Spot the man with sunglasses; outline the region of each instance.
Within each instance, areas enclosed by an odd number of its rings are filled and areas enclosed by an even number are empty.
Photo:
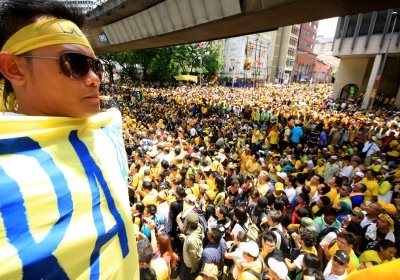
[[[0,90],[3,110],[0,114],[0,217],[0,249],[3,253],[0,257],[0,279],[139,279],[137,249],[129,209],[127,186],[127,162],[122,136],[121,115],[116,109],[100,113],[99,89],[102,73],[102,67],[81,29],[86,18],[78,10],[67,7],[57,1],[33,0],[5,0],[0,2],[0,83],[5,85]]]
[[[337,280],[346,279],[347,275],[347,268],[350,261],[350,258],[348,254],[343,250],[337,250],[331,261],[330,260],[326,267],[323,274],[325,280]]]

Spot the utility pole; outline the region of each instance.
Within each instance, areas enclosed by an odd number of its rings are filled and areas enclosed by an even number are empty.
[[[200,87],[202,87],[202,57],[201,56],[199,57],[200,63]]]
[[[368,111],[372,110],[374,101],[376,97],[380,82],[384,69],[386,62],[389,50],[393,36],[397,20],[397,16],[398,12],[394,11],[391,15],[394,19],[391,31],[390,38],[389,36],[387,47],[384,56],[383,61],[377,75],[376,76],[374,84],[370,94],[370,105]]]
[[[254,62],[253,75],[253,88],[256,88],[257,69],[257,55],[258,39],[258,33],[257,36],[255,46]]]

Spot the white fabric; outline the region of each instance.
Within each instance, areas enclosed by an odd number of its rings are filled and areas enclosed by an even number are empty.
[[[288,199],[289,203],[292,203],[293,200],[296,196],[296,191],[293,187],[291,188],[287,188],[285,189],[285,193]]]
[[[366,235],[365,233],[366,238],[372,240],[376,240],[377,233],[377,229],[376,224],[372,224],[367,228]],[[386,234],[385,239],[389,240],[393,242],[395,242],[395,237],[393,231],[390,231]]]
[[[268,263],[268,267],[274,271],[278,276],[280,279],[284,279],[287,277],[288,273],[288,269],[285,263],[284,262],[280,262],[273,258],[269,258]]]
[[[388,191],[387,193],[382,195],[378,195],[378,201],[383,201],[387,203],[390,203],[392,198],[393,191]]]
[[[304,258],[304,254],[300,254],[293,262],[295,263],[298,269],[302,269],[303,260]]]
[[[323,245],[328,245],[332,243],[332,241],[336,239],[337,237],[337,236],[336,232],[332,231],[334,232],[331,232],[326,235],[325,236],[321,241],[320,243],[321,247]]]

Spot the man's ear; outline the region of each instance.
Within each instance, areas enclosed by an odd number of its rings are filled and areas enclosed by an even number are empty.
[[[13,85],[23,85],[25,82],[26,67],[26,63],[22,61],[22,59],[17,56],[4,52],[0,52],[0,71],[6,79],[10,81]]]

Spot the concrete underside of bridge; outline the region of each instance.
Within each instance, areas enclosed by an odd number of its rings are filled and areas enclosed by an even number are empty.
[[[108,9],[101,7],[89,13],[88,37],[97,53],[102,53],[159,47],[211,40],[273,30],[279,27],[333,17],[390,8],[400,7],[400,0],[386,0],[380,1],[372,0],[226,0],[219,0],[229,4],[229,1],[238,5],[238,12],[233,15],[174,30],[160,34],[150,34],[141,38],[104,43],[100,42],[99,35],[105,32],[106,27],[122,21],[127,18],[168,1],[150,0],[125,1],[120,0],[109,0]],[[188,11],[182,10],[182,16]]]

